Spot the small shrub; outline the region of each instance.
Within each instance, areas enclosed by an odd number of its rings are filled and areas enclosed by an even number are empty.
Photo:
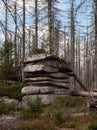
[[[21,114],[21,118],[25,119],[23,120],[33,119],[33,115],[32,111],[28,109],[23,109],[25,110],[22,110],[20,114]]]
[[[94,123],[90,125],[86,130],[97,130],[97,123]]]
[[[62,113],[60,110],[58,110],[54,113],[53,118],[53,122],[57,125],[59,125],[63,122]]]
[[[28,105],[30,109],[36,116],[41,113],[43,109],[41,108],[43,108],[43,104],[41,102],[41,98],[37,97],[35,101],[31,102],[28,102]]]
[[[66,97],[68,96],[64,97],[58,96],[55,101],[55,105],[60,105],[62,107],[64,105],[67,107],[73,107],[78,106],[76,107],[83,105],[84,105],[85,101],[85,99],[81,97]]]
[[[8,104],[5,104],[3,100],[0,100],[0,115],[5,114],[14,114],[16,110],[14,103],[13,106]]]
[[[68,120],[70,121],[66,121],[64,124],[65,128],[75,128],[76,126],[76,122],[72,121],[74,120]]]
[[[77,98],[79,97],[74,97],[70,98],[70,97],[65,100],[66,102],[65,101],[65,106],[69,108],[75,107],[79,107],[85,104],[85,99],[81,97]]]
[[[0,115],[8,113],[8,107],[4,102],[3,100],[0,100]]]
[[[19,99],[21,96],[21,90],[24,85],[24,84],[18,82],[10,83],[4,81],[0,81],[0,96],[8,96],[10,98]]]
[[[39,115],[43,110],[43,106],[41,102],[41,100],[38,96],[37,99],[33,102],[28,102],[29,109],[22,110],[21,113],[21,117],[26,120],[29,119],[33,119],[39,116]]]

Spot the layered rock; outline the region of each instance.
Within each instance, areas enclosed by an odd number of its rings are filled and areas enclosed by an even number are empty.
[[[23,101],[26,104],[28,100],[31,101],[36,100],[34,99],[38,96],[37,95],[41,98],[43,103],[46,104],[53,102],[53,101],[57,95],[69,95],[70,90],[69,77],[68,72],[72,72],[70,64],[63,60],[57,57],[50,55],[44,54],[40,54],[38,55],[33,55],[33,56],[28,58],[25,62],[25,66],[23,70],[24,71],[24,75],[25,79],[24,79],[27,85],[22,89]]]

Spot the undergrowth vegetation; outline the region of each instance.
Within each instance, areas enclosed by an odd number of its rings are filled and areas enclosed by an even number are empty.
[[[97,120],[97,115],[96,117],[95,113],[89,114],[86,113],[86,99],[85,99],[81,97],[57,97],[54,103],[49,105],[44,105],[41,103],[41,99],[39,98],[36,99],[35,102],[31,103],[29,103],[29,109],[22,110],[21,113],[21,118],[22,120],[18,126],[17,130],[51,130],[55,130],[61,128],[72,128],[76,130],[96,130],[94,129],[90,129],[92,128],[88,126],[90,125]],[[79,116],[73,116],[74,113],[83,113],[83,115]]]
[[[95,111],[92,113],[90,113],[86,106],[87,99],[80,97],[57,97],[54,103],[53,103],[49,105],[43,105],[40,98],[38,96],[37,99],[33,102],[28,102],[28,104],[29,108],[27,108],[19,110],[19,117],[17,122],[16,125],[14,123],[14,128],[10,129],[13,130],[59,130],[59,128],[67,128],[77,130],[97,130],[97,114]],[[0,102],[0,114],[5,114],[12,110],[11,109],[11,108],[6,105],[1,99]]]
[[[29,119],[34,119],[38,117],[40,113],[41,114],[43,111],[43,105],[41,101],[41,97],[40,99],[38,96],[36,100],[32,102],[28,102],[28,105],[29,109],[25,109],[21,110],[21,117],[26,120]]]
[[[16,108],[15,109],[14,104],[12,105],[4,104],[6,103],[2,100],[0,100],[0,115],[4,114],[4,115],[8,114],[7,115],[9,114],[13,114],[15,112]]]
[[[89,127],[85,130],[97,130],[97,122],[94,123],[88,126]]]
[[[0,81],[0,96],[8,96],[10,98],[19,99],[21,96],[21,90],[23,86],[23,84],[19,82],[10,82],[4,81]]]

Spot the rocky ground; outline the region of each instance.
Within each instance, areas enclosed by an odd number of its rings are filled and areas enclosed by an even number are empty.
[[[7,114],[2,114],[2,116],[0,116],[0,130],[85,130],[92,124],[97,122],[97,111],[88,111],[90,110],[86,108],[86,100],[85,102],[82,98],[78,98],[80,99],[74,97],[70,98],[63,98],[63,97],[57,99],[54,104],[43,106],[42,107],[39,103],[37,107],[37,102],[34,103],[30,109],[25,109],[17,111],[18,110],[12,111],[8,111]],[[40,112],[39,114],[39,110],[41,110]],[[41,106],[39,108],[39,105]],[[34,110],[33,108],[34,106]]]
[[[16,117],[8,116],[2,115],[0,118],[0,130],[12,130],[10,129],[14,128],[14,126],[16,122]]]
[[[0,130],[10,130],[15,129],[17,122],[19,122],[17,118],[18,117],[13,116],[9,116],[3,115],[0,117]],[[62,129],[58,128],[56,129],[61,130],[73,130],[75,129],[65,128],[60,128]]]

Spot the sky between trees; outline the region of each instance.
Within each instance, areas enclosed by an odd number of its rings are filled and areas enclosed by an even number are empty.
[[[86,29],[91,23],[92,25],[93,19],[92,21],[93,17],[93,5],[91,0],[86,0],[86,2],[81,5],[81,6],[80,8],[79,6],[82,1],[83,0],[75,0],[74,11],[75,9],[76,26],[76,31],[77,29],[76,33],[78,34],[80,29],[80,34],[83,35],[85,35],[83,34],[88,31]],[[58,15],[57,18],[58,19],[61,21],[61,28],[65,28],[63,27],[66,26],[66,29],[69,30],[70,22],[70,1],[68,0],[58,0],[59,3],[55,4],[55,7],[59,10],[60,10]],[[27,0],[25,1],[26,3],[26,26],[32,26],[34,21],[34,8],[35,4],[33,0],[29,1],[31,0]],[[0,3],[0,22],[1,20],[4,24],[5,14],[5,6],[1,0]],[[23,4],[22,0],[17,0],[17,4],[18,12],[20,16],[18,17],[22,17],[22,2]],[[9,26],[9,30],[13,31],[14,29],[14,24],[13,24],[14,22],[12,18],[13,17],[9,15],[9,23],[8,21]],[[39,4],[39,8],[41,9],[45,7],[46,6],[47,6],[45,2],[45,0],[38,0],[40,1]],[[13,2],[16,0],[7,0],[9,1],[8,4],[9,8],[11,8],[10,11],[12,11],[14,7]],[[3,39],[1,38],[4,38],[3,35],[1,28],[0,29],[0,37],[1,43]],[[43,25],[41,26],[45,26],[42,24],[45,23],[41,19],[39,23]],[[45,13],[41,15],[42,16],[46,15],[45,14]],[[78,7],[79,7],[78,11],[77,9]],[[46,9],[44,12],[47,11]],[[19,26],[21,27],[20,24]],[[76,11],[77,10],[77,12]]]
[[[62,54],[63,59],[64,58],[71,63],[74,70],[77,74],[82,79],[84,83],[88,88],[91,86],[97,86],[95,85],[94,85],[97,78],[96,74],[97,70],[95,66],[97,65],[97,36],[96,13],[95,8],[96,10],[96,1],[92,0],[37,0],[1,0],[0,3],[0,44],[4,43],[4,39],[5,41],[7,40],[11,41],[14,45],[14,46],[15,55],[10,57],[15,57],[16,60],[17,56],[18,56],[19,61],[25,57],[25,52],[27,56],[28,55],[33,53],[32,50],[37,49],[37,45],[36,44],[41,47],[45,46],[45,47],[49,53],[53,53],[58,56]],[[36,9],[35,3],[37,4],[37,8]],[[64,51],[63,55],[62,51]],[[22,3],[25,2],[25,4]],[[25,7],[22,6],[25,5]]]

